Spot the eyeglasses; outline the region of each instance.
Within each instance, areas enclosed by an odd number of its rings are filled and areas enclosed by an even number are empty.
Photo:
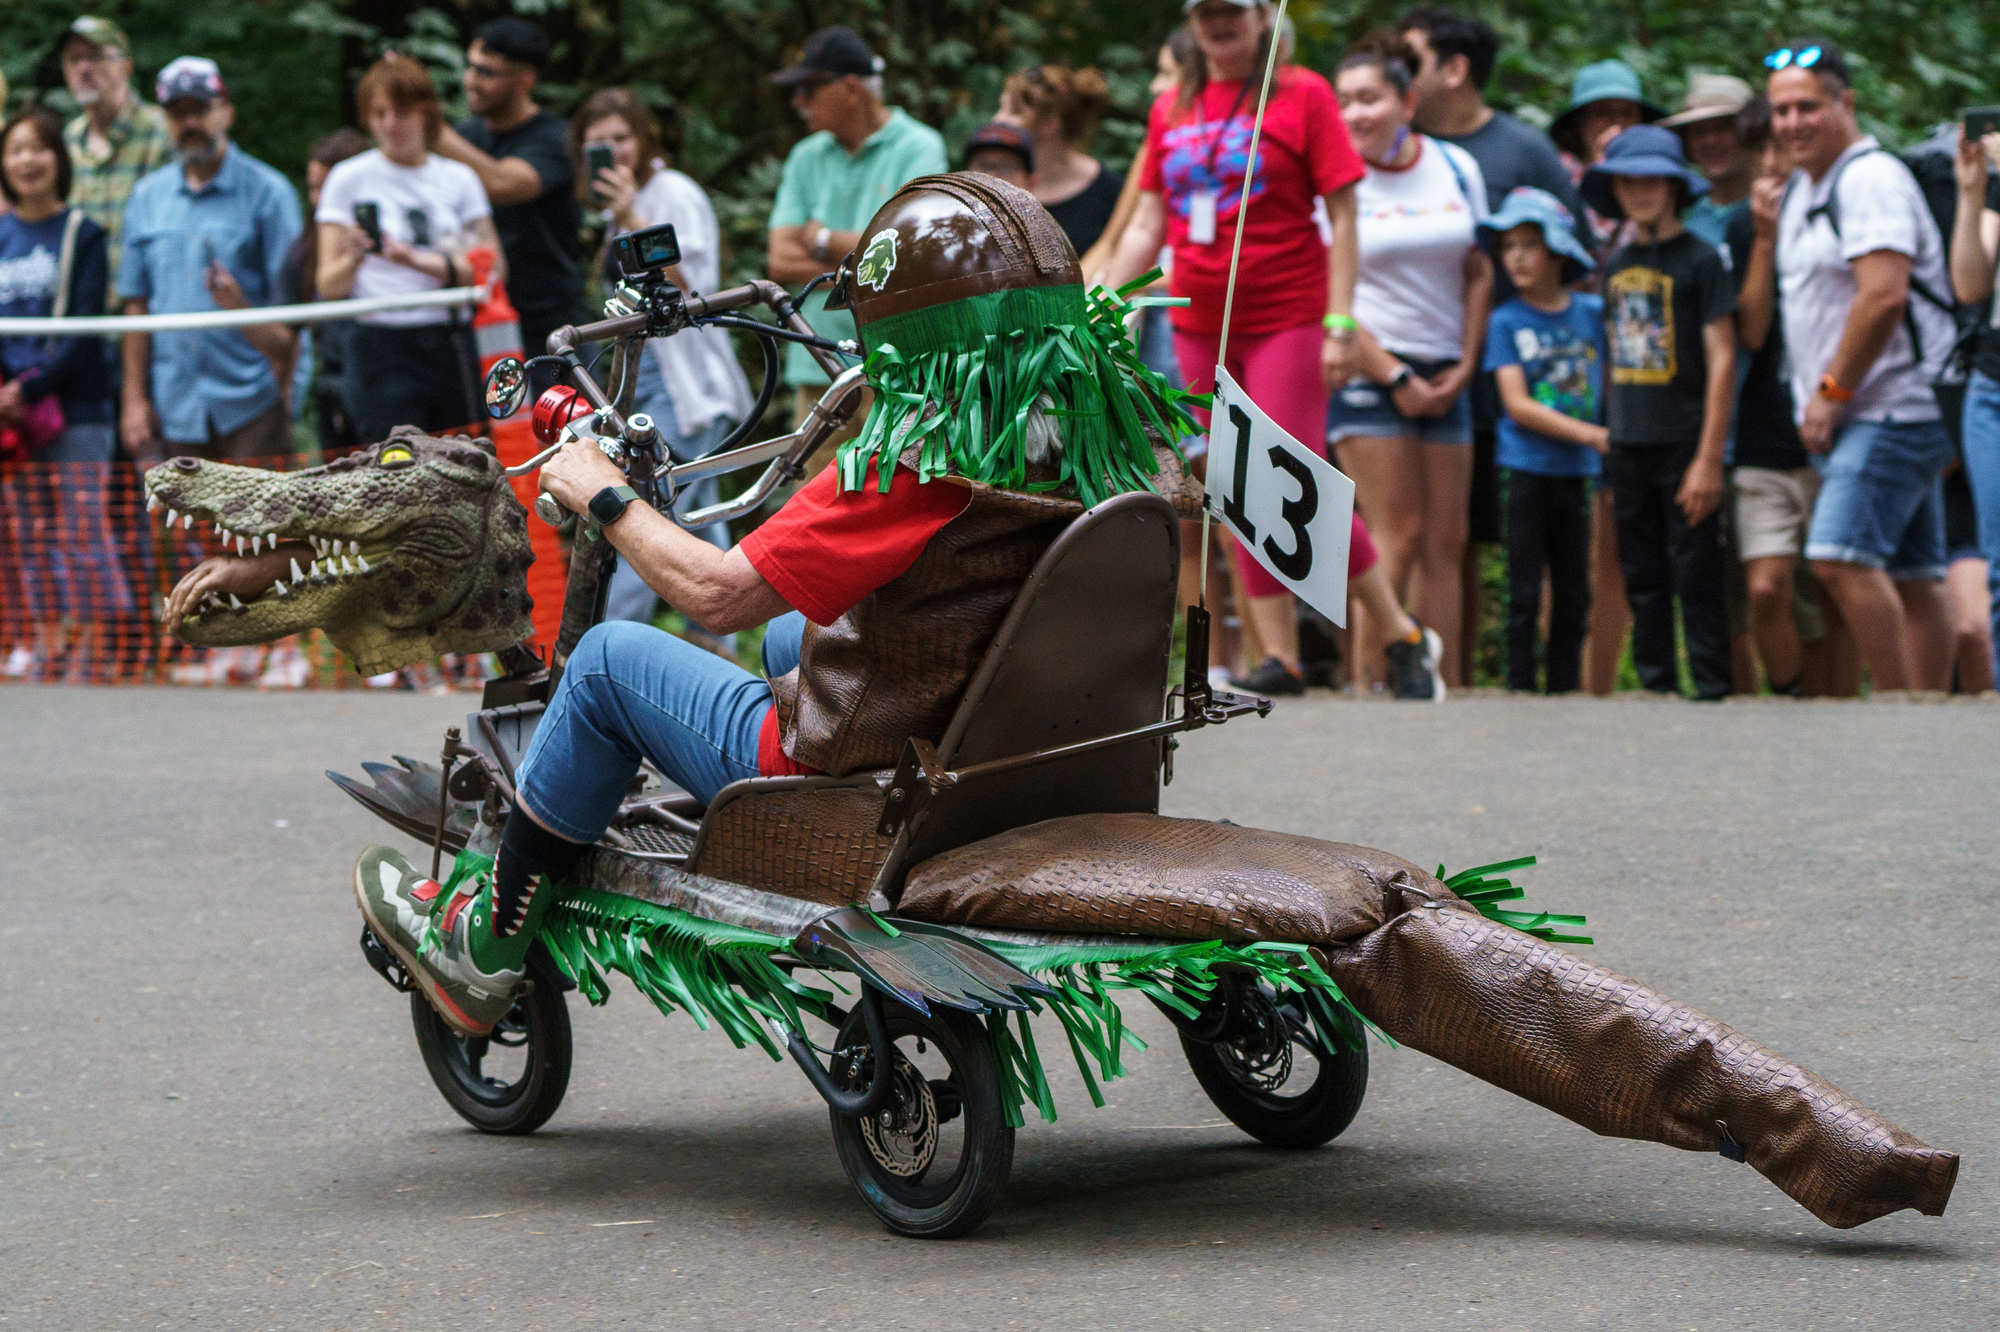
[[[1763,63],[1774,72],[1788,68],[1809,69],[1821,60],[1824,52],[1820,46],[1815,45],[1799,49],[1783,48],[1772,52],[1765,57]]]

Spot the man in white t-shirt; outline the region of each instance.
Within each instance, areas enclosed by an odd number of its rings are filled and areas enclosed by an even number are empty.
[[[1847,619],[1878,690],[1947,688],[1951,639],[1943,586],[1945,557],[1940,477],[1953,452],[1932,387],[1956,336],[1941,237],[1909,169],[1858,129],[1848,66],[1832,42],[1814,39],[1789,44],[1767,56],[1774,134],[1798,165],[1783,188],[1778,221],[1778,283],[1801,438],[1823,480],[1810,524],[1805,552]],[[1776,183],[1760,184],[1769,208]]]

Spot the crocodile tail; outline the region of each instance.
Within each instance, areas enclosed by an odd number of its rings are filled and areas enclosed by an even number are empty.
[[[1715,1020],[1564,950],[1447,901],[1402,913],[1350,945],[1328,950],[1329,971],[1358,1007],[1393,1037],[1604,1135],[1652,1141],[1747,1162],[1830,1227],[1848,1228],[1908,1207],[1930,1216],[1942,1214],[1956,1180],[1958,1155],[1929,1147],[1819,1077]]]

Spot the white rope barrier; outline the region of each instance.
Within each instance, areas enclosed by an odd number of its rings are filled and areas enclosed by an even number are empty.
[[[487,288],[480,286],[450,288],[398,296],[222,310],[132,316],[0,317],[0,336],[114,335],[132,332],[162,332],[212,329],[271,323],[307,324],[346,319],[378,312],[479,304],[486,300]]]

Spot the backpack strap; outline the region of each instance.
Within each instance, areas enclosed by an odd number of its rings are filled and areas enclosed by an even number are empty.
[[[81,209],[73,206],[69,208],[60,247],[56,285],[53,298],[52,317],[60,318],[67,314],[78,233],[85,218]]]
[[[1824,218],[1837,239],[1841,239],[1840,221],[1839,188],[1846,170],[1858,160],[1878,153],[1887,154],[1887,150],[1878,145],[1846,159],[1836,167],[1824,202],[1809,209],[1804,223],[1808,228],[1816,218]],[[1956,315],[1956,303],[1933,290],[1912,271],[1908,284],[1910,291],[1944,313]],[[1911,343],[1915,365],[1921,367],[1924,361],[1922,339],[1910,303],[1906,302],[1903,318],[1903,324]],[[1792,187],[1789,182],[1785,191],[1788,197]]]
[[[1475,211],[1467,177],[1455,158],[1453,146],[1425,135],[1438,148],[1441,156],[1450,169],[1462,197],[1468,205],[1468,209]]]

